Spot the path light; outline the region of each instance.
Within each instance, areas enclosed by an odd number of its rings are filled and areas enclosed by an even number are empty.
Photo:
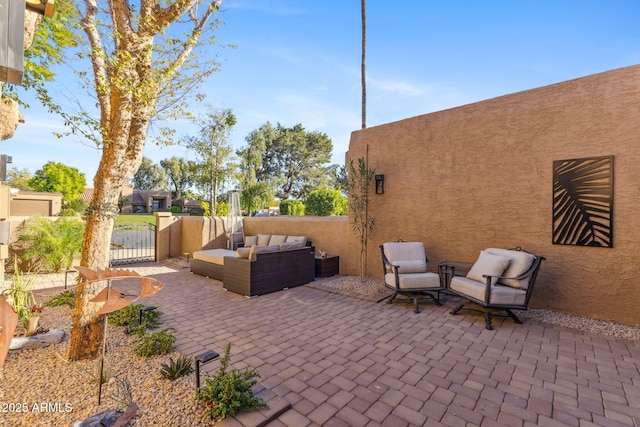
[[[196,365],[196,392],[200,387],[200,363],[205,364],[220,357],[216,351],[209,350],[195,357]]]
[[[157,306],[145,306],[141,308],[139,312],[139,324],[141,327],[142,323],[143,317],[143,312],[157,309]]]

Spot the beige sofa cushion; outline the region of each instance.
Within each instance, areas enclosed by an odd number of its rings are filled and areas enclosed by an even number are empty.
[[[502,275],[509,278],[516,277],[525,273],[531,266],[536,256],[527,252],[496,248],[489,248],[484,250],[492,254],[507,257],[511,259],[509,266]],[[499,279],[498,283],[521,289],[527,289],[530,281],[530,276],[523,279]]]
[[[308,240],[306,236],[287,236],[286,241],[287,242],[292,242],[296,241],[301,242],[302,246],[304,246],[306,245]]]
[[[245,236],[244,241],[244,246],[246,247],[250,247],[258,244],[258,236]]]
[[[255,245],[251,247],[249,255],[249,259],[254,260],[256,259],[255,254],[259,253],[270,252],[275,252],[279,250],[279,247],[276,245],[272,246],[264,245]]]
[[[284,242],[278,245],[280,250],[294,249],[303,248],[304,246],[301,242],[297,241],[293,241],[291,242]]]
[[[278,245],[285,242],[287,237],[286,235],[271,235],[270,239],[268,244],[269,246]]]
[[[234,251],[226,249],[213,249],[209,250],[196,251],[192,253],[193,259],[195,259],[219,265],[224,265],[224,258],[229,256],[236,257],[237,253]]]
[[[482,275],[497,276],[502,275],[509,265],[512,259],[506,257],[492,254],[486,251],[481,251],[478,258],[466,276],[468,279],[475,280],[482,283],[486,283],[486,279]],[[491,284],[494,285],[497,283],[497,277],[491,277]]]
[[[257,240],[256,245],[265,246],[267,246],[271,237],[271,235],[269,234],[258,234],[257,236]]]
[[[237,258],[244,259],[249,259],[250,255],[251,249],[250,247],[241,247],[237,249]]]

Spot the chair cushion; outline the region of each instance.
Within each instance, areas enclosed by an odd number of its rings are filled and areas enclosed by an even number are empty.
[[[257,240],[256,245],[265,246],[267,246],[271,237],[271,235],[269,234],[258,234],[257,236]]]
[[[268,245],[272,246],[274,245],[278,245],[285,242],[287,237],[286,235],[271,235]]]
[[[308,240],[306,236],[287,236],[286,241],[287,242],[292,242],[297,241],[302,243],[302,247],[306,245]]]
[[[406,290],[431,289],[436,289],[440,288],[440,279],[437,273],[423,273],[398,274],[399,288]],[[395,273],[387,273],[385,276],[385,284],[392,288],[396,289],[395,277]]]
[[[482,275],[498,276],[502,275],[509,265],[511,259],[507,257],[492,254],[486,251],[481,251],[477,261],[475,262],[466,276],[468,278],[482,283],[486,283],[486,279]],[[494,285],[497,283],[497,277],[491,277],[491,284]]]
[[[245,236],[244,241],[245,247],[248,247],[259,244],[258,243],[258,236]]]
[[[399,273],[422,273],[427,271],[427,265],[423,242],[388,242],[383,244],[384,253],[391,264],[399,266]]]
[[[490,287],[491,291],[489,304],[516,306],[524,306],[526,298],[526,291],[521,289],[514,288],[498,284]],[[457,293],[473,298],[480,301],[485,301],[485,295],[486,283],[481,283],[475,280],[469,279],[465,277],[456,276],[451,279],[450,289]]]
[[[531,266],[536,256],[527,252],[496,248],[489,248],[485,250],[492,254],[507,257],[511,259],[509,266],[502,275],[506,277],[516,277],[526,272]],[[522,279],[499,279],[498,283],[521,289],[527,289],[530,281],[530,276]]]

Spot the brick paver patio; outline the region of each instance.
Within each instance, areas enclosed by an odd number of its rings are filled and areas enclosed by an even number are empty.
[[[640,343],[581,331],[525,319],[523,326],[496,317],[493,332],[485,329],[483,316],[470,311],[454,317],[447,312],[454,301],[445,299],[443,308],[425,302],[421,313],[415,314],[410,303],[384,304],[325,291],[313,284],[250,299],[224,290],[220,282],[191,274],[187,268],[170,268],[155,263],[135,267],[140,274],[152,276],[166,284],[165,290],[143,301],[158,306],[163,313],[163,327],[175,327],[177,350],[191,357],[209,349],[222,353],[227,343],[231,341],[232,367],[255,367],[261,375],[260,385],[290,403],[292,407],[269,425],[274,426],[500,426],[640,426]],[[203,366],[205,373],[218,369],[218,361]],[[234,419],[228,425],[240,425]]]

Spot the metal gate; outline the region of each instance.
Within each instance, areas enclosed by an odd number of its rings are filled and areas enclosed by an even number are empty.
[[[155,240],[156,228],[155,224],[139,223],[124,224],[120,223],[115,225],[112,233],[110,255],[110,263],[112,266],[122,264],[155,261]]]

